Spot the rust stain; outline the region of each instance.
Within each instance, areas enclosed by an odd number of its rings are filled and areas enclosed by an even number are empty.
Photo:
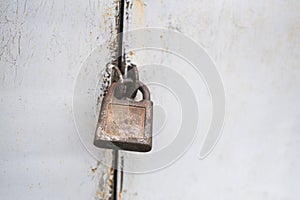
[[[99,187],[97,191],[96,192],[96,199],[98,200],[107,199],[111,198],[113,189],[113,185],[114,171],[113,167],[111,167],[108,174],[106,173],[104,173],[99,181]],[[100,163],[99,161],[97,164],[97,167],[91,169],[93,173],[93,169],[96,172],[99,167]]]
[[[122,137],[126,138],[130,132],[128,134],[128,130],[130,130],[134,129],[134,131],[132,131],[131,137],[133,136],[136,138],[143,139],[144,135],[144,131],[145,111],[146,113],[145,108],[141,108],[132,106],[113,104],[109,104],[108,107],[107,122],[106,120],[105,132],[110,135],[118,137]]]
[[[118,87],[116,82],[113,82],[111,85],[109,90],[103,100],[100,113],[96,132],[94,141],[94,145],[98,147],[105,148],[110,148],[114,149],[116,144],[117,145],[124,150],[129,150],[133,151],[146,152],[150,151],[152,146],[152,109],[153,103],[150,99],[150,94],[148,88],[144,85],[139,84],[139,89],[143,94],[143,101],[137,101],[128,99],[119,99],[116,97],[114,95],[115,88]],[[108,131],[112,129],[112,132]],[[132,123],[129,125],[128,123]]]
[[[131,65],[132,64],[132,60],[134,60],[135,54],[133,51],[130,51],[129,54],[126,54],[126,63],[127,65]]]
[[[123,196],[123,187],[124,173],[124,156],[122,156],[121,159],[121,167],[120,172],[121,170],[120,179],[120,189],[118,195],[119,198],[117,199],[121,200]]]
[[[133,20],[134,20],[133,22],[136,27],[143,27],[145,23],[145,8],[144,8],[145,6],[142,0],[135,0],[133,7]]]
[[[95,168],[91,168],[91,170],[94,174],[96,172],[98,168],[96,166]]]
[[[134,56],[134,52],[130,51],[129,54],[131,57]]]

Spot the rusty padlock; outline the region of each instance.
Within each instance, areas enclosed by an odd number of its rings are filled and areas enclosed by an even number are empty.
[[[153,104],[150,98],[150,93],[147,87],[142,82],[138,81],[138,89],[143,95],[143,100],[137,101],[128,97],[117,98],[116,95],[118,87],[116,86],[119,84],[125,84],[127,83],[113,82],[111,85],[102,103],[97,127],[94,140],[94,145],[101,148],[106,148],[142,152],[147,152],[151,150],[152,146],[152,126],[153,108]]]

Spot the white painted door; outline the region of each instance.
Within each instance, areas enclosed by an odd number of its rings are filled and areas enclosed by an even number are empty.
[[[145,155],[121,152],[120,159],[124,164],[123,182],[119,184],[119,199],[129,200],[144,199],[221,199],[261,199],[265,200],[282,199],[297,200],[300,196],[298,188],[300,177],[299,145],[300,113],[299,101],[300,77],[299,59],[300,45],[300,2],[295,0],[287,1],[201,1],[133,0],[128,2],[125,30],[129,33],[124,39],[127,58],[139,66],[142,80],[149,85],[154,103],[154,147],[151,153]],[[93,148],[92,140],[99,110],[98,94],[101,71],[113,55],[111,49],[112,35],[116,34],[116,1],[54,1],[4,1],[0,5],[0,22],[1,26],[0,55],[0,199],[108,199],[110,195],[112,175],[111,165],[112,151]],[[209,150],[217,139],[207,134],[214,119],[214,108],[218,102],[224,103],[226,112],[220,139],[213,150]],[[218,94],[209,80],[220,81],[212,69],[217,69],[227,100],[213,101]],[[196,129],[186,133],[189,140],[178,136],[184,124],[187,130],[195,124]],[[178,147],[170,148],[177,137],[182,140]],[[184,47],[191,47],[188,52]],[[192,66],[194,57],[196,65]],[[165,148],[170,152],[164,153]]]

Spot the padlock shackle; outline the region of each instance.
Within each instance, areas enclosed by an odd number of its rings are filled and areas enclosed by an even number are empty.
[[[139,84],[138,90],[140,90],[143,95],[143,99],[148,100],[150,100],[150,92],[148,88],[143,82],[139,81],[138,82],[138,86]]]
[[[135,90],[137,91],[137,90],[141,91],[142,95],[143,95],[143,99],[148,100],[150,100],[150,92],[148,88],[143,82],[139,81],[135,82],[137,83],[137,86]],[[109,94],[114,95],[115,89],[118,83],[119,82],[112,82],[111,85],[111,87],[109,91],[108,92]],[[134,82],[130,79],[124,79],[122,80],[124,81],[119,84],[125,84]]]
[[[123,77],[121,72],[119,68],[115,66],[112,68],[117,72],[119,79],[121,82],[122,84],[123,82]]]
[[[140,90],[143,96],[143,99],[148,100],[150,100],[150,92],[148,88],[144,83],[139,80],[136,82],[137,88],[136,87],[135,91]],[[123,82],[124,84],[128,83],[132,83],[133,81],[130,79],[124,79]]]

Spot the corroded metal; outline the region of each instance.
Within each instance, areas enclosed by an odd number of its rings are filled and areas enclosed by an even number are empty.
[[[140,101],[135,101],[134,99],[125,97],[119,98],[116,97],[116,91],[122,83],[113,82],[110,87],[108,92],[104,98],[102,104],[97,128],[94,141],[94,145],[101,148],[105,148],[144,152],[150,151],[152,147],[152,126],[153,108],[153,104],[150,98],[150,93],[147,87],[140,82],[138,82],[138,89],[143,93],[143,99]]]

